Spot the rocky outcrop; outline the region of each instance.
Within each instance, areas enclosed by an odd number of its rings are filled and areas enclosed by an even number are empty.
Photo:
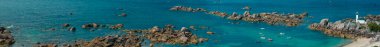
[[[113,25],[104,24],[90,23],[88,24],[86,24],[82,25],[82,28],[85,29],[96,29],[103,28],[116,29],[123,29],[121,28],[125,25],[121,24],[117,24]]]
[[[37,46],[33,46],[36,47],[58,47],[57,44],[50,43],[48,44],[42,44],[38,43]]]
[[[15,41],[12,35],[11,36],[11,32],[4,27],[0,27],[0,47],[8,47],[14,43]]]
[[[179,6],[175,6],[173,7],[169,10],[177,11],[181,11],[194,12],[203,12],[208,11],[202,8],[198,8],[194,9],[190,7]]]
[[[174,30],[174,26],[170,25],[167,25],[163,28],[161,28],[157,26],[152,27],[151,29],[141,30],[124,30],[127,34],[119,36],[119,35],[110,36],[100,37],[95,38],[90,41],[85,41],[79,40],[74,43],[73,43],[62,45],[64,47],[139,47],[143,46],[143,43],[149,43],[149,46],[153,47],[155,43],[156,44],[158,43],[163,44],[178,44],[185,45],[196,44],[201,43],[208,40],[207,38],[201,38],[198,36],[192,33],[188,28],[184,27],[183,27],[179,30]],[[40,47],[55,47],[58,45],[54,44],[38,44],[35,46]],[[144,40],[148,40],[150,42],[148,42]]]
[[[366,21],[379,21],[380,19],[380,15],[374,16],[376,15],[369,15],[365,17],[364,17]]]
[[[238,13],[234,12],[230,15],[229,15],[226,13],[217,11],[213,11],[208,13],[211,14],[223,17],[227,17],[227,19],[232,20],[240,20],[250,22],[265,22],[269,24],[280,24],[282,23],[288,26],[295,26],[301,23],[302,22],[304,17],[308,15],[307,13],[297,14],[277,14],[276,12],[270,13],[266,13],[252,14],[248,11],[244,12],[244,14],[240,15],[242,14],[236,14]]]
[[[222,17],[224,17],[228,15],[227,13],[218,11],[210,11],[206,13],[209,14],[210,14]]]
[[[140,37],[142,36],[132,35],[131,35],[127,34],[129,35],[117,36],[119,35],[111,36],[99,37],[95,38],[90,41],[87,42],[82,40],[79,40],[75,42],[74,43],[61,45],[61,46],[66,47],[141,47],[143,41],[145,41]],[[47,44],[38,44],[34,46],[36,47],[55,47],[59,46],[57,44],[49,43]]]
[[[242,18],[243,21],[253,22],[260,21],[265,22],[269,24],[280,24],[282,23],[288,26],[295,26],[301,23],[302,22],[304,17],[307,16],[307,13],[297,14],[277,14],[276,12],[270,13],[266,13],[254,14],[250,15],[249,12],[247,14],[246,12]]]
[[[180,30],[173,30],[174,26],[170,25],[166,25],[165,27],[161,29],[156,29],[159,27],[153,27],[153,28],[149,30],[144,32],[143,30],[144,35],[145,34],[147,34],[143,36],[147,38],[152,42],[155,43],[161,43],[176,44],[181,44],[185,45],[192,44],[196,44],[201,43],[207,40],[206,38],[200,38],[196,35],[190,32],[192,31],[185,27],[180,28],[182,29]]]
[[[242,16],[238,14],[235,12],[233,12],[231,16],[230,14],[229,18],[228,16],[227,19],[234,20],[241,20]]]
[[[310,29],[315,30],[321,31],[331,36],[340,37],[353,39],[358,38],[365,37],[369,38],[367,37],[372,37],[376,34],[372,34],[365,25],[366,24],[360,24],[353,21],[355,20],[350,19],[346,19],[337,21],[333,23],[332,22],[328,22],[328,19],[322,19],[320,23],[318,24],[319,23],[314,23],[309,26]]]
[[[113,26],[111,26],[111,29],[120,29],[125,25],[121,24],[117,24]]]
[[[180,11],[196,12],[207,12],[205,13],[210,14],[222,17],[228,17],[225,19],[234,20],[240,20],[250,22],[265,22],[269,24],[284,24],[288,26],[295,26],[301,23],[302,22],[304,17],[308,15],[307,13],[297,14],[278,14],[277,12],[269,13],[263,13],[255,14],[251,14],[250,11],[246,11],[242,14],[238,14],[235,12],[234,12],[230,15],[224,12],[216,11],[208,11],[208,12],[204,9],[193,9],[189,7],[177,6],[175,6],[170,9],[171,10],[175,11],[182,10]],[[205,10],[203,11],[201,10]]]

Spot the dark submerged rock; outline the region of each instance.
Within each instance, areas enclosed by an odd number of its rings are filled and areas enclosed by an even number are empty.
[[[124,17],[128,15],[126,13],[122,13],[117,16],[121,16]]]
[[[64,26],[62,27],[70,27],[70,24],[66,23],[62,25]]]
[[[76,28],[75,27],[71,27],[70,26],[69,31],[76,31]]]

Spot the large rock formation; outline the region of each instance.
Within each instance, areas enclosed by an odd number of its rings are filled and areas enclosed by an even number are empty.
[[[8,47],[14,43],[15,41],[13,37],[12,36],[10,31],[3,27],[0,27],[0,47]]]
[[[194,9],[190,7],[179,6],[175,6],[170,9],[169,10],[177,11],[181,11],[194,12],[203,12],[208,11],[202,8],[198,8]]]
[[[353,21],[355,20],[350,19],[346,19],[334,22],[335,23],[329,22],[328,23],[328,19],[322,19],[320,23],[319,24],[315,23],[312,24],[308,27],[313,30],[323,31],[324,33],[329,35],[332,36],[347,38],[355,39],[356,38],[367,37],[371,37],[375,35],[376,34],[372,34],[369,30],[368,32],[368,28],[366,28],[365,24],[360,24]]]
[[[151,47],[158,43],[162,44],[178,44],[185,45],[196,44],[201,43],[208,40],[209,39],[204,38],[200,38],[200,37],[190,32],[192,31],[187,29],[189,28],[183,27],[179,30],[174,30],[174,26],[170,25],[167,25],[163,28],[159,28],[158,26],[154,26],[153,28],[145,30],[123,30],[128,33],[125,35],[120,36],[116,35],[112,36],[99,37],[95,38],[90,41],[80,41],[82,40],[77,41],[74,43],[62,45],[62,46],[67,47],[139,47],[143,46],[143,43],[149,43],[149,47],[150,45]],[[53,44],[37,44],[36,47],[56,47],[59,45]],[[148,42],[144,40],[148,40],[150,42]]]
[[[92,29],[92,30],[96,29],[107,28],[117,30],[118,29],[122,29],[124,25],[122,24],[117,24],[113,25],[107,24],[100,24],[94,23],[91,23],[87,24],[83,24],[82,27],[84,29]]]
[[[269,24],[284,24],[288,26],[295,26],[301,23],[302,22],[304,17],[308,15],[307,13],[297,14],[278,14],[275,12],[271,13],[267,13],[253,14],[251,15],[250,11],[246,11],[242,14],[238,14],[235,12],[234,12],[230,15],[224,12],[216,11],[208,11],[208,12],[204,9],[200,8],[196,9],[193,9],[189,7],[177,6],[175,6],[170,9],[171,10],[176,11],[180,11],[197,12],[207,12],[205,13],[215,15],[225,18],[223,17],[228,17],[225,19],[234,20],[239,20],[251,22],[265,22]]]
[[[244,21],[253,22],[262,21],[260,22],[265,22],[269,24],[280,24],[282,23],[288,26],[295,26],[301,23],[302,22],[304,17],[307,16],[307,13],[297,14],[277,14],[276,12],[270,13],[262,13],[258,14],[246,15],[250,13],[248,12],[247,12],[242,19]]]
[[[320,23],[318,24],[322,26],[327,26],[328,24],[328,19],[322,19]]]

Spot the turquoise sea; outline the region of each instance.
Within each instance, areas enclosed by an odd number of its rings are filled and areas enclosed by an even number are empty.
[[[38,42],[42,42],[61,43],[59,44],[74,42],[72,41],[81,39],[85,40],[89,40],[98,36],[103,36],[117,34],[121,34],[125,33],[117,30],[100,29],[92,32],[84,29],[79,29],[82,24],[92,23],[109,24],[116,24],[121,23],[125,25],[126,29],[147,29],[156,26],[163,26],[167,24],[171,24],[177,27],[188,26],[194,25],[195,26],[206,26],[210,28],[209,30],[215,32],[215,35],[207,35],[202,31],[194,31],[200,36],[205,37],[209,37],[210,41],[196,45],[191,45],[189,46],[212,47],[337,47],[345,43],[350,42],[350,40],[328,36],[320,32],[310,30],[306,27],[311,23],[318,22],[323,18],[328,18],[332,21],[348,18],[354,18],[355,12],[359,12],[362,17],[368,14],[380,14],[380,5],[379,0],[0,0],[0,26],[15,26],[12,29],[12,34],[15,38],[16,42],[12,47],[28,47]],[[240,9],[246,6],[252,7],[251,12],[255,13],[268,12],[291,13],[299,13],[308,12],[310,17],[305,18],[304,23],[294,27],[289,27],[282,25],[269,25],[265,23],[256,22],[252,23],[248,22],[227,20],[219,17],[203,13],[198,13],[175,11],[169,11],[168,9],[177,5],[193,7],[194,8],[204,8],[210,10],[216,10],[230,13],[235,12],[242,14],[245,10]],[[78,28],[77,32],[70,32],[60,26],[64,23],[69,23]],[[127,13],[129,16],[123,17],[116,16],[121,13]],[[259,38],[264,37],[273,39],[272,42]],[[51,28],[56,28],[56,31],[43,31]],[[240,22],[240,24],[231,24],[228,22]],[[69,13],[73,13],[73,15],[69,15]],[[285,33],[282,35],[279,33]]]

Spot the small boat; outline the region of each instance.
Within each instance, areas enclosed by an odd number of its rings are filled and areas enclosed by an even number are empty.
[[[285,35],[285,33],[281,33],[283,32],[279,33],[281,35]]]
[[[259,28],[263,30],[264,29],[266,28]]]
[[[268,40],[269,41],[273,41],[270,37]]]
[[[266,39],[266,37],[259,37],[262,39]]]

